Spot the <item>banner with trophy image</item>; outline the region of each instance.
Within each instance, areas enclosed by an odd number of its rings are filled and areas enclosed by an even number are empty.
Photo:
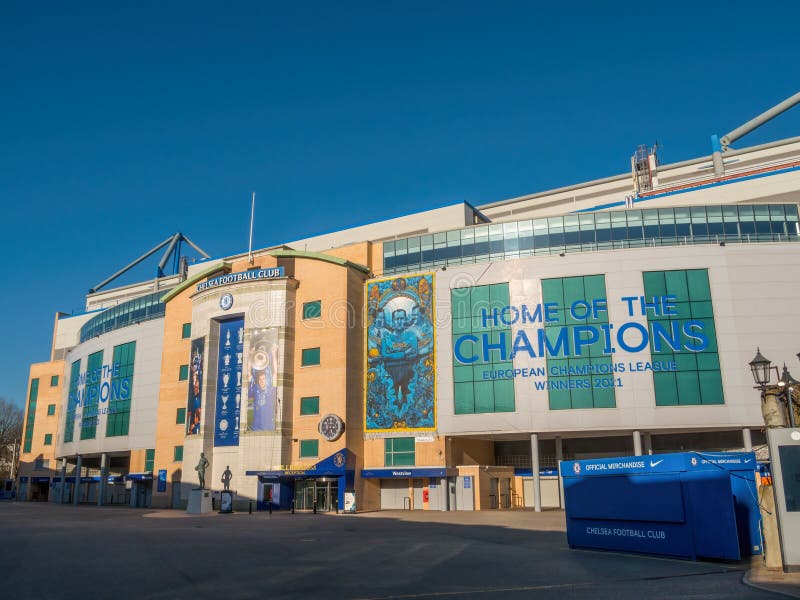
[[[277,363],[278,348],[277,341],[278,333],[277,329],[251,329],[249,337],[249,349],[247,365],[249,369],[249,382],[247,398],[247,422],[249,431],[274,431],[277,423],[280,419],[280,403],[277,394],[278,361]]]
[[[367,341],[365,432],[435,430],[435,379],[433,274],[424,274],[371,281],[366,285],[367,305]]]
[[[214,446],[239,446],[239,431],[241,396],[244,337],[244,318],[238,318],[221,322],[220,327],[216,406],[214,441]]]
[[[189,370],[188,399],[186,421],[186,431],[187,435],[199,434],[202,414],[202,386],[204,351],[204,338],[199,338],[191,341],[191,348]]]

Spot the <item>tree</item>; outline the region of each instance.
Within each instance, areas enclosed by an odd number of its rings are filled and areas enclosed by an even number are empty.
[[[16,466],[19,460],[19,450],[18,446],[21,441],[23,422],[23,413],[22,409],[4,398],[0,398],[0,478],[10,477],[12,470],[12,460],[13,462],[13,472],[16,472]]]

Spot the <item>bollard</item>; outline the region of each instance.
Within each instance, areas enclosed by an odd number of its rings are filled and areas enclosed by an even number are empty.
[[[271,501],[269,503],[269,515],[272,515],[273,505]]]
[[[313,503],[313,514],[317,514],[317,503],[316,498]]]
[[[249,514],[252,515],[252,501],[253,500],[249,501]]]
[[[292,502],[292,514],[295,514],[295,500],[293,497]]]
[[[338,515],[338,497],[334,499],[335,513],[336,514]]]

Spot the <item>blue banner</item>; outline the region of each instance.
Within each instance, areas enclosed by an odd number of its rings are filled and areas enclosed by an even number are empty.
[[[202,388],[204,353],[204,338],[199,338],[191,342],[190,366],[186,425],[186,435],[199,434],[202,414]]]
[[[167,470],[158,470],[157,491],[160,492],[166,492],[166,488]]]
[[[218,363],[214,441],[214,446],[239,446],[239,432],[240,416],[244,330],[244,318],[240,317],[220,323],[219,352]]]

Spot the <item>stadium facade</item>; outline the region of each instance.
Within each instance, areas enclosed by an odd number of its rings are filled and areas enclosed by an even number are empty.
[[[709,157],[663,166],[651,151],[634,156],[632,173],[475,207],[462,203],[300,240],[246,254],[199,261],[179,275],[88,295],[84,314],[56,316],[50,361],[31,366],[19,486],[21,499],[183,508],[199,479],[195,468],[202,452],[209,462],[206,480],[215,490],[228,467],[239,506],[329,510],[419,509],[448,510],[560,507],[558,460],[695,450],[748,449],[764,443],[761,409],[747,365],[757,350],[781,360],[795,356],[798,327],[794,309],[800,286],[791,274],[800,260],[800,138],[729,152],[721,174]]]

